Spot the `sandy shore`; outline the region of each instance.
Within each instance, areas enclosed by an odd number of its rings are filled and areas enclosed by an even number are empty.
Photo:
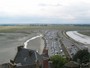
[[[90,44],[90,36],[88,36],[81,34],[76,31],[70,31],[66,32],[67,35],[76,41],[84,44]]]
[[[65,33],[67,34],[67,35],[76,41],[80,43],[84,44],[84,48],[88,48],[90,52],[90,36],[85,35],[81,34],[76,31],[69,31]]]

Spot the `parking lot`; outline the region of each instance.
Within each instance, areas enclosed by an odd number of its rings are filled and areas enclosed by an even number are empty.
[[[48,50],[49,57],[54,55],[58,55],[56,54],[63,56],[64,56],[64,53],[61,47],[61,45],[59,41],[59,37],[58,39],[57,34],[58,31],[57,30],[53,30],[51,31],[47,31],[47,32],[44,37],[46,41],[46,45],[48,46],[46,46]]]

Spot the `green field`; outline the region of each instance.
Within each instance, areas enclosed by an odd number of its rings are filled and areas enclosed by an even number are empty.
[[[42,26],[37,26],[23,25],[19,25],[15,26],[0,26],[0,32],[23,32],[28,33],[29,31],[36,30],[42,30],[40,29],[45,30],[49,29],[52,30],[54,29],[59,30],[67,30],[65,31],[72,30],[90,30],[90,27],[84,26],[80,26],[66,25],[61,25],[53,26],[55,25]]]
[[[83,34],[84,35],[90,36],[90,30],[86,31],[80,31],[79,33]]]

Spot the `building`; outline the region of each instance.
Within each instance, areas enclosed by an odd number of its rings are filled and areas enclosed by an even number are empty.
[[[24,46],[20,46],[19,48],[18,46],[18,51],[14,59],[15,60],[10,60],[10,62],[12,65],[13,66],[16,68],[25,68],[23,67],[27,68],[42,68],[43,64],[43,62],[42,64],[43,60],[42,56],[37,53],[36,51],[30,49],[26,49],[22,47]],[[31,66],[32,67],[30,67],[30,66]]]

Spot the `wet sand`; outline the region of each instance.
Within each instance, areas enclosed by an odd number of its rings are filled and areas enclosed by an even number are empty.
[[[33,34],[32,32],[32,34],[18,33],[0,33],[0,64],[9,62],[9,60],[14,58],[17,52],[17,46],[23,45],[26,40],[36,35],[37,34]]]
[[[76,41],[84,44],[90,44],[90,36],[85,35],[81,34],[76,31],[70,31],[66,32],[67,35]]]

